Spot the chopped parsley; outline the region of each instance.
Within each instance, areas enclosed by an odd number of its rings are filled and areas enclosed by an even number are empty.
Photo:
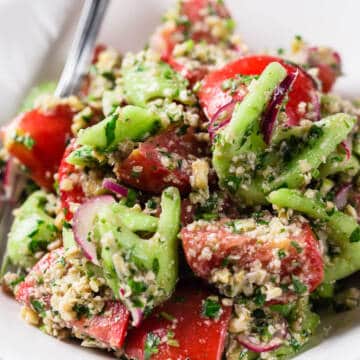
[[[351,233],[350,238],[350,242],[352,243],[359,242],[360,240],[360,227],[358,227]]]
[[[23,135],[16,134],[13,139],[14,141],[15,142],[24,145],[27,149],[31,150],[34,146],[35,145],[35,141],[31,136],[27,134]]]
[[[146,207],[149,209],[153,210],[156,209],[157,205],[157,203],[155,199],[151,198],[146,202]]]
[[[307,291],[307,287],[304,283],[300,281],[298,277],[293,275],[292,278],[292,282],[294,289],[295,293],[300,294],[302,294],[306,292]]]
[[[128,282],[129,287],[130,285],[131,290],[134,295],[138,295],[146,291],[147,287],[147,286],[144,282],[140,281],[136,281],[132,279],[129,279]]]
[[[172,315],[166,312],[162,312],[161,311],[160,316],[166,320],[171,321],[175,320],[175,317]]]
[[[155,334],[151,332],[147,334],[145,342],[144,353],[144,360],[149,360],[153,354],[157,354],[159,350],[158,347],[160,343],[160,337]]]
[[[20,275],[18,278],[10,282],[9,285],[12,287],[14,287],[25,280],[25,276],[24,275]]]
[[[278,252],[278,256],[280,260],[284,259],[286,256],[287,255],[284,249],[279,249]]]
[[[133,207],[135,205],[137,197],[137,195],[136,191],[132,189],[128,189],[128,194],[127,196],[125,205],[128,207]]]
[[[301,348],[301,344],[293,337],[291,337],[291,339],[289,341],[290,346],[295,350],[293,351],[297,351]]]
[[[84,317],[85,317],[89,318],[90,314],[90,310],[89,310],[88,306],[81,304],[76,303],[73,307],[73,311],[75,311],[78,320],[79,320]]]
[[[113,142],[115,139],[115,132],[116,124],[118,119],[118,115],[117,114],[112,116],[106,125],[105,129],[106,141],[107,146],[110,146]]]
[[[45,251],[48,245],[48,241],[47,240],[43,240],[31,239],[31,240],[28,245],[28,247],[29,251],[33,254],[37,253],[39,251]]]
[[[32,299],[30,302],[33,308],[37,313],[41,315],[45,310],[44,304],[40,301],[35,299]]]
[[[204,317],[208,317],[209,318],[214,319],[219,317],[221,311],[221,307],[220,303],[212,298],[208,298],[203,301],[202,314]]]
[[[301,246],[295,241],[291,241],[291,246],[295,248],[297,252],[298,253],[300,254],[303,250]]]
[[[179,342],[174,338],[175,336],[174,332],[170,330],[169,330],[167,334],[167,344],[170,346],[175,347],[179,347]]]
[[[257,288],[255,292],[253,300],[254,300],[255,305],[259,306],[263,306],[265,303],[266,299],[266,295],[262,293],[260,288]]]

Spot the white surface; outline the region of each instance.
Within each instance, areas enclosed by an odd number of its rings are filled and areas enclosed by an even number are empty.
[[[304,0],[300,1],[282,0],[265,1],[261,0],[228,0],[227,2],[238,23],[239,30],[252,49],[262,50],[268,48],[286,47],[294,34],[300,34],[311,43],[331,45],[339,50],[343,58],[346,76],[338,83],[337,90],[343,94],[360,97],[360,51],[358,23],[358,17],[360,13],[360,2],[353,0]],[[65,48],[72,30],[71,19],[75,16],[81,1],[63,0],[0,0],[0,122],[5,120],[14,113],[23,95],[35,79],[48,79],[51,74],[59,72]],[[108,355],[60,342],[23,323],[19,317],[19,306],[0,292],[0,360],[82,360],[105,359]],[[110,10],[100,36],[100,41],[114,46],[121,50],[138,49],[146,43],[147,37],[160,18],[161,14],[172,1],[168,0],[113,0]],[[336,329],[326,341],[297,358],[301,360],[333,360],[337,359],[360,360],[360,348],[356,345],[360,334],[360,312],[337,315]]]

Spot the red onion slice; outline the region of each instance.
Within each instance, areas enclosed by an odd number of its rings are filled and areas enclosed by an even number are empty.
[[[278,86],[275,90],[267,107],[262,117],[261,123],[260,125],[262,133],[265,141],[268,145],[270,143],[271,137],[276,120],[280,110],[281,105],[286,95],[291,89],[299,74],[299,70],[296,70],[295,72],[288,74],[282,82]]]
[[[283,338],[279,337],[275,338],[268,343],[260,343],[258,344],[254,342],[250,339],[250,337],[240,335],[237,338],[238,343],[243,346],[249,350],[258,353],[260,353],[272,351],[278,348],[283,344],[284,340]]]
[[[73,226],[74,236],[76,241],[82,249],[85,256],[88,259],[96,265],[100,265],[97,257],[96,246],[88,237],[90,231],[93,225],[94,220],[99,210],[104,206],[109,205],[115,202],[112,196],[108,195],[103,195],[105,196],[100,196],[89,199],[78,208],[74,215],[73,222]]]
[[[281,328],[274,333],[274,338],[267,343],[256,342],[249,336],[241,335],[237,336],[237,341],[243,346],[249,350],[258,353],[267,352],[272,351],[280,347],[284,342],[288,334],[288,324],[283,318],[281,321]]]
[[[213,116],[210,121],[208,130],[211,140],[213,140],[218,130],[223,127],[230,122],[233,111],[236,104],[238,100],[234,99],[233,98],[230,102],[220,107]],[[221,116],[225,117],[219,121],[218,121]]]
[[[352,186],[351,184],[344,184],[338,191],[335,196],[334,201],[335,204],[337,208],[341,210],[343,208],[344,208],[347,203],[350,190],[351,190]]]
[[[351,156],[351,150],[348,142],[346,141],[341,142],[340,144],[343,148],[346,154],[346,159],[349,160]]]
[[[315,121],[319,121],[321,118],[321,105],[319,97],[319,95],[315,92],[312,96],[312,102],[314,106],[314,109]]]
[[[131,311],[132,317],[132,324],[134,327],[138,327],[141,323],[143,319],[143,314],[144,316],[143,310],[140,308],[136,308]]]
[[[127,197],[128,193],[128,189],[119,184],[113,179],[109,178],[106,178],[103,180],[102,187],[118,195],[125,197]]]

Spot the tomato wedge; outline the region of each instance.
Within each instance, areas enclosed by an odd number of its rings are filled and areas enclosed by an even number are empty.
[[[306,111],[301,103],[307,104],[311,104],[314,109],[318,104],[316,89],[313,79],[303,70],[293,65],[286,62],[282,59],[277,57],[266,55],[253,55],[241,58],[228,64],[221,69],[212,72],[203,79],[203,84],[198,93],[201,105],[208,119],[211,120],[221,108],[231,103],[235,99],[240,102],[247,92],[247,86],[245,82],[239,84],[235,92],[231,89],[224,89],[224,82],[227,80],[235,79],[237,75],[253,76],[260,75],[269,63],[274,62],[279,62],[286,68],[289,74],[299,69],[299,74],[289,94],[289,99],[286,105],[286,112],[288,119],[288,125],[297,125],[304,116]]]
[[[79,181],[80,174],[79,170],[76,169],[74,165],[68,163],[66,159],[70,154],[76,148],[74,140],[68,146],[65,151],[58,170],[58,175],[59,187],[61,206],[65,213],[65,218],[68,222],[72,219],[73,215],[71,208],[71,204],[79,204],[83,203],[85,199],[85,195],[82,188],[81,182],[77,181],[71,180],[71,185],[68,189],[62,185],[64,180],[76,177]]]
[[[190,161],[191,155],[200,156],[202,149],[201,145],[195,137],[191,129],[188,129],[186,133],[182,134],[181,129],[170,129],[140,144],[139,148],[133,150],[129,156],[115,170],[118,177],[125,183],[138,189],[154,193],[160,193],[168,186],[176,186],[183,194],[190,191],[190,185],[191,165]]]
[[[235,265],[242,270],[249,271],[254,263],[259,261],[268,274],[280,275],[280,284],[286,278],[295,275],[305,284],[311,293],[322,282],[324,274],[323,262],[316,238],[308,224],[294,224],[288,228],[286,237],[273,232],[275,228],[262,229],[261,235],[268,234],[265,241],[250,232],[238,233],[231,228],[231,221],[227,220],[209,223],[203,222],[194,223],[182,229],[181,237],[185,255],[190,266],[197,275],[208,280],[211,276],[212,270],[222,268],[226,259],[233,258],[230,265]]]
[[[196,41],[205,41],[211,43],[215,43],[219,41],[219,39],[211,33],[210,29],[205,22],[207,12],[211,12],[214,15],[224,18],[230,17],[228,10],[223,3],[216,0],[181,0],[179,6],[178,21],[174,22],[166,23],[162,26],[158,28],[151,38],[150,45],[153,49],[159,52],[164,59],[169,59],[176,44],[189,39]]]
[[[78,320],[74,320],[67,323],[67,327],[79,332],[96,340],[113,349],[120,350],[123,346],[129,322],[129,313],[124,305],[117,301],[109,301],[105,306],[104,310],[101,314],[89,318],[85,317]],[[28,306],[32,306],[32,303],[35,299],[41,301],[47,309],[51,308],[50,303],[51,294],[42,292],[38,290],[39,285],[37,280],[53,266],[63,255],[63,249],[58,249],[45,255],[33,268],[22,283],[17,287],[15,295],[17,301]]]
[[[318,70],[317,78],[318,77],[322,85],[322,91],[326,93],[330,91],[335,83],[337,78],[341,75],[342,62],[339,54],[335,51],[329,48],[323,47],[313,47],[309,49],[308,63],[310,67],[316,67]]]
[[[223,353],[228,324],[231,314],[231,307],[222,306],[222,313],[218,319],[207,318],[202,315],[204,302],[211,293],[200,286],[188,285],[183,285],[178,288],[173,296],[169,301],[155,309],[154,313],[146,319],[139,328],[131,329],[126,340],[125,349],[125,354],[130,357],[140,360],[166,360],[170,359],[183,360],[189,359],[194,360],[220,360]],[[153,346],[148,346],[152,342]]]
[[[180,0],[178,22],[167,22],[156,31],[152,37],[150,43],[151,47],[161,54],[162,60],[166,61],[174,70],[178,72],[184,77],[189,80],[190,84],[192,85],[201,80],[208,72],[208,66],[204,64],[199,66],[191,66],[180,63],[176,58],[173,53],[174,48],[177,44],[190,39],[196,42],[204,41],[208,43],[215,44],[221,41],[214,33],[206,21],[208,14],[222,18],[230,18],[229,13],[223,2],[212,0]]]
[[[29,171],[30,177],[40,186],[44,187],[50,191],[53,187],[54,180],[53,177],[59,165],[68,140],[71,134],[71,128],[73,113],[68,106],[60,105],[51,110],[45,112],[39,109],[35,109],[21,114],[13,120],[11,124],[4,129],[4,144],[9,153],[19,160]]]

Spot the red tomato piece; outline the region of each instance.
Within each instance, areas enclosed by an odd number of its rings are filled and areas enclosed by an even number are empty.
[[[191,165],[189,159],[190,155],[200,156],[202,150],[201,145],[196,139],[192,131],[188,130],[185,134],[179,134],[179,129],[170,129],[140,144],[139,148],[132,151],[128,158],[123,161],[115,171],[118,177],[125,183],[138,189],[154,193],[161,193],[167,186],[177,186],[182,193],[186,193],[190,191],[190,185]]]
[[[37,286],[37,278],[46,272],[63,254],[64,250],[61,248],[48,253],[43,256],[33,267],[23,282],[18,285],[15,292],[15,297],[17,301],[21,303],[26,305],[30,305],[31,300],[34,296],[36,292]],[[41,299],[50,307],[50,300],[48,294],[42,294],[43,298]],[[45,295],[46,299],[44,299]]]
[[[97,44],[94,50],[92,61],[92,64],[94,64],[98,61],[99,57],[99,56],[103,51],[107,50],[107,46],[103,44]]]
[[[328,93],[332,88],[336,81],[337,77],[336,73],[332,68],[332,67],[326,64],[318,64],[317,66],[318,70],[318,74],[317,75],[322,84],[322,88],[323,92]]]
[[[170,56],[170,57],[164,59],[175,71],[179,73],[185,78],[189,81],[190,85],[194,85],[196,82],[202,80],[204,77],[208,72],[208,68],[206,65],[198,67],[193,68],[195,69],[190,69],[183,64],[179,63],[175,58]]]
[[[330,48],[324,47],[309,47],[308,64],[310,67],[314,67],[318,69],[317,77],[318,77],[322,85],[322,91],[326,93],[331,90],[336,80],[341,74],[342,63],[340,55],[335,51]]]
[[[193,271],[199,276],[205,279],[209,279],[214,268],[221,268],[225,259],[231,255],[236,256],[235,265],[247,271],[256,260],[260,261],[264,269],[269,273],[275,275],[279,270],[280,280],[291,275],[297,275],[307,287],[310,292],[314,290],[322,282],[324,274],[323,267],[323,261],[318,247],[318,243],[313,233],[308,224],[298,224],[301,230],[299,234],[295,233],[290,233],[289,237],[279,240],[276,236],[272,239],[268,241],[258,241],[257,237],[237,233],[225,224],[230,220],[222,220],[222,221],[210,223],[195,223],[186,227],[181,230],[181,237],[186,258]],[[279,257],[277,252],[280,250],[286,251],[286,256],[281,260],[280,269],[273,269],[273,260],[278,261]],[[212,251],[211,256],[201,256],[202,252],[204,248],[213,249],[217,251]]]
[[[49,190],[53,188],[54,181],[53,176],[56,172],[59,165],[68,140],[71,135],[71,128],[73,113],[69,107],[61,105],[47,112],[36,109],[20,114],[11,124],[4,129],[4,144],[9,153],[16,158],[29,169],[29,175],[37,184]]]
[[[73,215],[71,208],[71,203],[79,204],[83,203],[85,199],[85,195],[82,188],[80,181],[72,182],[72,189],[65,189],[61,186],[63,179],[68,179],[71,175],[75,174],[75,177],[79,178],[80,174],[79,170],[76,169],[74,165],[68,163],[66,159],[70,154],[76,147],[73,140],[66,149],[63,155],[58,171],[58,179],[59,183],[60,199],[62,208],[65,212],[65,218],[68,222],[72,219]]]
[[[210,9],[212,13],[220,17],[225,18],[230,17],[229,13],[224,4],[214,0],[182,0],[180,3],[179,20],[178,24],[172,24],[166,23],[157,30],[152,37],[150,42],[150,46],[161,54],[164,60],[168,61],[176,44],[188,39],[191,39],[195,41],[206,41],[210,43],[215,43],[220,40],[211,33],[205,21],[207,10]],[[183,24],[183,20],[186,20]]]
[[[123,304],[117,301],[109,301],[105,306],[103,313],[89,318],[83,318],[78,320],[74,320],[67,323],[68,327],[94,339],[114,349],[119,350],[122,348],[125,338],[129,322],[129,312]],[[63,255],[64,249],[58,249],[45,255],[33,268],[22,283],[17,287],[15,295],[17,301],[27,306],[31,306],[31,301],[35,299],[43,302],[46,308],[50,308],[50,302],[51,294],[45,294],[38,291],[38,279],[56,263]]]
[[[69,325],[78,331],[89,336],[114,349],[122,349],[129,324],[129,313],[126,307],[118,301],[111,301],[106,304],[104,311],[101,315],[97,315],[91,318],[72,321]]]
[[[131,329],[126,340],[125,350],[125,354],[136,359],[141,360],[145,360],[145,344],[149,334],[160,341],[150,358],[152,360],[165,360],[169,359],[184,360],[188,359],[195,360],[221,360],[224,348],[227,329],[231,314],[231,307],[222,306],[222,313],[219,319],[215,320],[202,316],[203,306],[203,301],[212,294],[203,288],[192,285],[182,286],[178,288],[171,299],[154,310],[153,314],[146,318],[139,328]],[[177,342],[178,346],[171,346],[167,341],[159,340],[167,338]],[[169,319],[165,319],[168,315]],[[169,338],[169,333],[172,334]]]
[[[240,84],[239,88],[236,93],[231,93],[227,90],[223,89],[224,80],[232,79],[239,75],[260,75],[267,65],[275,61],[280,63],[286,68],[289,74],[299,69],[299,74],[288,96],[289,100],[286,106],[286,113],[288,117],[288,125],[296,125],[305,114],[300,105],[302,103],[311,103],[315,108],[317,104],[316,93],[316,88],[313,81],[309,75],[299,68],[284,61],[283,59],[267,55],[253,55],[243,57],[226,65],[221,69],[209,73],[203,80],[203,84],[198,93],[201,105],[208,119],[211,120],[218,110],[230,103],[234,98],[240,102],[247,92],[247,87]]]
[[[196,23],[204,23],[207,15],[208,11],[213,15],[218,16],[222,18],[229,18],[230,16],[228,11],[223,2],[220,2],[216,0],[183,0],[180,5],[181,13],[184,17],[185,16],[192,25]],[[206,26],[204,27],[198,26],[197,29],[192,29],[191,38],[195,41],[206,41],[210,43],[214,43],[218,42],[218,38],[211,33]],[[204,28],[207,30],[198,30]]]

